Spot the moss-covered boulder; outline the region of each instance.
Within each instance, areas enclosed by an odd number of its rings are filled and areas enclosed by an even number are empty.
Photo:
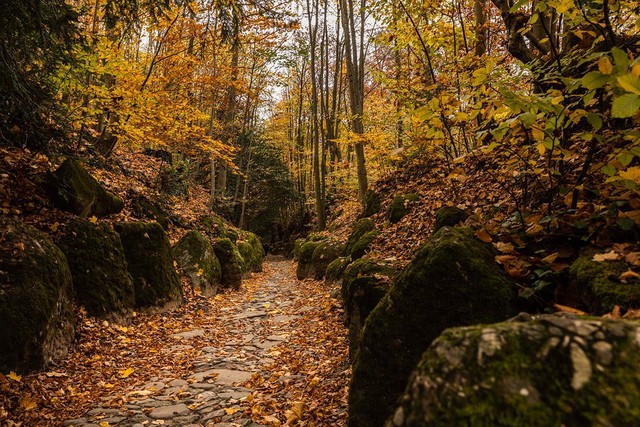
[[[293,249],[292,256],[294,260],[298,260],[300,255],[302,246],[307,240],[304,238],[299,238],[295,240]]]
[[[226,238],[215,239],[213,243],[213,248],[216,256],[220,262],[221,270],[221,286],[225,288],[230,288],[236,290],[240,288],[242,279],[242,269],[241,264],[244,262],[235,244],[232,243],[230,239]]]
[[[214,214],[210,214],[203,219],[204,231],[211,239],[224,238],[228,238],[235,245],[239,237],[239,232],[235,227],[227,223],[219,216]]]
[[[369,217],[379,212],[381,207],[381,199],[380,194],[372,190],[368,190],[365,194],[364,200],[364,204],[363,217]]]
[[[139,194],[132,198],[130,203],[133,214],[138,218],[156,221],[166,230],[168,230],[169,224],[168,216],[160,204],[152,201],[146,197]]]
[[[412,261],[392,284],[391,288],[367,318],[353,365],[353,372],[349,395],[349,427],[373,427],[382,425],[393,410],[395,402],[405,388],[407,379],[424,351],[443,330],[450,327],[502,321],[512,316],[515,311],[515,296],[509,282],[495,262],[492,246],[479,241],[470,229],[445,227],[433,236],[416,254]]]
[[[435,215],[435,219],[434,232],[446,226],[452,227],[457,225],[467,219],[469,215],[463,210],[455,206],[446,206],[437,210]]]
[[[325,274],[325,283],[329,284],[338,282],[342,277],[346,269],[351,262],[351,259],[347,257],[339,257],[333,261],[327,266]]]
[[[74,335],[72,299],[72,280],[65,255],[45,234],[17,220],[0,217],[0,246],[2,250],[0,261],[0,372],[7,373],[11,370],[22,372],[46,367],[51,361],[59,359],[66,354]]]
[[[193,230],[188,232],[174,245],[173,250],[174,257],[178,265],[188,277],[193,288],[198,289],[204,296],[211,296],[216,294],[218,286],[221,281],[221,268],[220,263],[209,240],[203,235],[197,231]]]
[[[640,286],[635,282],[623,283],[619,280],[620,274],[628,269],[628,265],[622,261],[597,262],[592,260],[595,252],[586,250],[569,268],[569,286],[573,288],[589,313],[600,315],[612,311],[616,304],[624,311],[633,308],[640,308]]]
[[[313,254],[315,250],[320,244],[322,242],[316,241],[307,241],[301,246],[296,273],[298,280],[302,280],[314,276]]]
[[[393,265],[384,261],[366,258],[368,259],[358,259],[348,266],[344,272],[341,293],[346,316],[345,320],[349,330],[349,358],[353,361],[359,345],[360,335],[366,319],[390,288],[391,280],[397,271]]]
[[[365,233],[356,243],[353,247],[350,257],[355,260],[362,257],[371,250],[373,243],[380,233],[376,230],[372,230],[372,231]]]
[[[396,195],[393,199],[389,207],[388,212],[388,218],[391,223],[396,223],[400,221],[411,209],[411,205],[418,201],[421,197],[417,194],[411,193],[413,194],[400,195]]]
[[[265,252],[262,244],[259,238],[254,233],[242,230],[239,234],[239,239],[236,244],[239,252],[243,260],[243,271],[260,272],[262,271],[262,264]]]
[[[340,256],[343,250],[343,245],[334,240],[328,239],[319,242],[319,243],[314,250],[312,255],[311,262],[313,270],[312,274],[315,279],[319,280],[325,277],[326,270],[329,264]]]
[[[635,322],[572,318],[544,315],[530,320],[516,320],[499,324],[450,329],[444,332],[424,354],[409,383],[400,405],[387,423],[387,427],[414,426],[529,426],[536,427],[559,426],[636,426],[640,417],[640,325]]]
[[[175,269],[172,249],[164,229],[156,222],[123,222],[115,224],[115,228],[120,236],[128,266],[128,270],[133,279],[136,303],[136,307],[162,307],[171,308],[178,305],[182,302],[182,289],[179,277]]]
[[[77,160],[67,159],[62,164],[50,177],[48,185],[49,193],[55,205],[61,209],[85,217],[95,216],[99,218],[114,213],[120,212],[124,206],[122,199],[104,189],[82,166]]]
[[[354,247],[358,242],[365,234],[375,230],[375,224],[371,219],[367,218],[363,218],[356,222],[344,248],[344,256],[350,256],[353,252]]]
[[[79,305],[83,305],[90,316],[109,317],[119,317],[128,315],[135,304],[135,296],[132,277],[127,269],[127,264],[119,235],[106,223],[95,224],[86,220],[77,220],[67,225],[65,235],[59,240],[58,245],[66,256],[73,279],[74,293],[75,299]]]

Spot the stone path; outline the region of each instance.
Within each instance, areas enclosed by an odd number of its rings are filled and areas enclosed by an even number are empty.
[[[282,276],[289,271],[290,261],[270,261],[276,265],[272,270],[274,277],[270,277],[244,301],[224,314],[225,324],[229,332],[223,345],[207,345],[207,336],[212,335],[209,329],[196,329],[168,335],[166,346],[162,351],[169,353],[175,352],[199,350],[187,375],[175,376],[170,369],[165,369],[160,376],[151,378],[149,382],[135,386],[126,392],[126,402],[117,408],[96,401],[95,407],[79,418],[65,421],[63,425],[79,427],[132,426],[138,427],[160,425],[169,426],[210,427],[261,426],[245,416],[246,402],[253,390],[242,385],[255,374],[265,375],[264,370],[273,362],[272,355],[277,353],[277,346],[286,344],[289,334],[307,308],[295,290],[300,285],[294,278]],[[112,402],[113,396],[105,395],[101,401]]]

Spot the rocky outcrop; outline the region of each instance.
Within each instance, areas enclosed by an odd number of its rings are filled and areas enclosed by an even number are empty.
[[[393,199],[389,207],[388,212],[388,218],[391,223],[396,223],[400,221],[411,209],[412,205],[420,199],[420,196],[417,194],[408,194],[404,195],[396,195]]]
[[[111,214],[120,212],[124,206],[123,200],[113,194],[106,191],[82,166],[77,160],[67,159],[62,164],[50,177],[48,187],[49,193],[55,205],[61,209],[83,217],[95,216],[99,218]]]
[[[137,218],[150,220],[158,222],[165,230],[168,230],[169,224],[170,222],[166,213],[160,204],[152,201],[143,195],[140,194],[133,196],[130,203],[132,212]]]
[[[348,258],[343,257],[339,257],[333,261],[327,266],[325,274],[325,283],[329,284],[332,283],[338,282],[342,277],[351,260]]]
[[[72,281],[65,255],[45,234],[17,220],[0,217],[0,245],[2,252],[0,259],[0,328],[0,372],[7,373],[11,370],[21,372],[46,367],[51,361],[59,359],[65,355],[74,336],[72,297]]]
[[[115,228],[120,236],[128,266],[128,270],[133,279],[135,293],[136,307],[154,307],[171,308],[182,303],[182,289],[179,278],[173,264],[173,253],[167,235],[161,226],[156,222],[123,222],[115,224]]]
[[[311,276],[318,280],[323,279],[329,264],[340,256],[343,250],[343,246],[335,240],[328,239],[318,243],[311,256],[312,271]]]
[[[303,279],[313,277],[314,275],[313,255],[316,248],[320,245],[321,241],[307,241],[300,246],[300,252],[298,258],[298,263],[296,271],[296,275],[299,281]]]
[[[262,264],[265,252],[260,240],[254,233],[242,230],[244,231],[240,231],[238,240],[236,244],[243,261],[242,269],[246,272],[250,271],[253,272],[262,272]]]
[[[366,234],[375,230],[375,225],[371,219],[367,218],[363,218],[358,221],[353,227],[353,229],[346,243],[344,250],[344,256],[351,256],[358,241]]]
[[[221,267],[218,259],[211,244],[207,238],[197,231],[189,231],[174,245],[173,250],[174,257],[178,265],[187,276],[193,288],[199,290],[204,296],[211,296],[216,294],[218,287],[221,282]]]
[[[477,240],[470,229],[445,227],[433,236],[417,253],[412,261],[393,283],[391,288],[367,318],[353,365],[353,372],[349,395],[349,427],[379,427],[393,411],[396,400],[406,387],[407,378],[418,362],[421,355],[436,337],[449,327],[504,321],[515,313],[513,289],[494,260],[493,248]]]
[[[446,206],[441,208],[437,211],[435,215],[435,219],[434,232],[446,226],[453,227],[464,221],[468,218],[468,214],[463,210],[457,207],[453,206]]]
[[[239,289],[242,281],[242,269],[241,265],[243,261],[237,247],[227,238],[221,238],[215,240],[213,243],[213,248],[216,256],[220,262],[221,270],[221,286],[226,288]]]
[[[344,272],[341,292],[346,316],[345,321],[349,329],[349,358],[353,361],[359,345],[360,335],[366,319],[390,288],[391,280],[396,271],[393,265],[385,261],[366,258],[357,260],[348,266]]]
[[[415,426],[562,426],[618,426],[637,425],[640,411],[640,325],[636,322],[543,315],[532,318],[522,315],[512,321],[491,325],[449,329],[442,334],[424,354],[412,375],[400,405],[386,423],[386,427]]]
[[[106,223],[95,224],[85,220],[77,220],[67,225],[65,235],[59,240],[58,244],[66,256],[73,279],[75,301],[80,305],[83,305],[90,316],[108,317],[113,316],[117,318],[128,313],[135,304],[135,298],[132,278],[128,271],[123,248],[118,234]]]

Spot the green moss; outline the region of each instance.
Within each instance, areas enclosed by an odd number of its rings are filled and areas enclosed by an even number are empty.
[[[374,241],[380,233],[376,230],[373,230],[366,233],[356,242],[351,251],[350,255],[352,259],[356,259],[360,258],[366,254],[370,249]]]
[[[0,372],[8,373],[11,369],[18,372],[44,368],[52,360],[58,359],[65,354],[74,334],[72,301],[72,280],[65,256],[45,234],[17,220],[0,217],[0,234],[4,251],[0,259],[0,339]]]
[[[157,222],[166,230],[168,230],[169,222],[167,215],[161,206],[157,203],[155,203],[142,195],[136,195],[131,201],[131,208],[134,215],[138,218],[158,221]]]
[[[339,257],[333,261],[327,266],[325,274],[325,283],[332,283],[338,281],[342,276],[345,270],[348,266],[351,261],[351,259],[347,257]]]
[[[294,260],[298,260],[299,258],[302,246],[306,241],[306,239],[304,238],[299,238],[295,240],[294,245],[293,254],[293,258]]]
[[[215,295],[217,288],[221,281],[221,268],[220,263],[215,254],[213,247],[206,237],[196,231],[189,231],[174,245],[173,250],[174,256],[178,264],[184,273],[188,276],[193,287],[199,289],[203,295],[208,296]]]
[[[495,262],[491,246],[484,244],[474,237],[471,230],[464,228],[452,228],[445,227],[434,235],[416,254],[413,260],[393,283],[392,287],[368,317],[361,335],[360,346],[353,364],[353,373],[349,395],[349,427],[372,427],[381,425],[392,412],[395,401],[404,389],[408,376],[419,360],[421,354],[444,329],[454,326],[501,321],[511,316],[516,311],[514,294],[509,283]]]
[[[417,202],[420,198],[419,194],[415,194],[411,194],[401,195],[396,195],[393,199],[390,205],[388,212],[388,216],[391,223],[396,223],[400,221],[410,210],[411,204]]]
[[[106,191],[82,166],[77,160],[67,159],[51,176],[49,190],[51,196],[56,206],[63,210],[85,217],[95,216],[100,217],[119,212],[124,208],[124,202],[120,198]]]
[[[379,193],[372,190],[368,190],[365,194],[364,202],[364,206],[363,217],[369,217],[379,212],[381,207],[381,199]]]
[[[262,272],[262,264],[264,256],[264,249],[260,240],[254,233],[246,231],[241,231],[239,237],[237,244],[238,250],[244,261],[243,271]]]
[[[320,243],[316,241],[308,241],[301,246],[297,269],[296,272],[297,278],[300,280],[310,277],[313,273],[313,262],[312,264],[313,253]]]
[[[435,215],[435,219],[434,232],[446,226],[455,226],[467,219],[468,215],[465,211],[457,207],[453,206],[446,206],[441,208],[437,211]]]
[[[236,246],[229,238],[221,238],[214,240],[213,245],[214,251],[216,256],[220,262],[222,275],[221,276],[221,285],[226,288],[239,289],[241,285],[242,277],[242,268],[240,264],[244,262]]]
[[[349,352],[351,360],[353,361],[359,345],[360,336],[365,320],[389,289],[391,280],[396,271],[392,265],[386,262],[372,259],[358,259],[348,266],[344,272],[341,293],[346,315],[346,322],[349,328]]]
[[[576,285],[580,298],[587,307],[589,312],[600,315],[611,311],[617,304],[623,311],[640,307],[640,286],[634,283],[621,283],[613,281],[610,277],[617,277],[628,268],[624,262],[596,262],[592,260],[592,253],[579,257],[571,266],[569,271],[570,281]]]
[[[85,220],[77,220],[67,225],[66,232],[59,242],[59,246],[67,257],[73,279],[75,300],[86,308],[88,314],[92,316],[105,316],[111,314],[123,314],[135,305],[135,297],[132,278],[127,269],[127,264],[119,235],[106,223],[95,224]]]
[[[313,266],[313,276],[318,280],[324,278],[328,265],[333,261],[339,257],[343,250],[342,246],[339,242],[332,240],[319,241],[312,254],[311,262]]]
[[[402,401],[405,418],[404,425],[439,425],[508,426],[532,426],[635,425],[640,414],[640,374],[637,369],[640,357],[637,347],[638,324],[633,322],[551,318],[556,316],[542,316],[529,322],[511,322],[487,326],[451,329],[444,332],[424,354],[410,381]],[[577,348],[591,367],[586,381],[578,387],[573,383],[576,370],[570,353]],[[596,343],[609,345],[609,356],[603,358],[603,351],[592,347]],[[486,354],[488,336],[493,336],[492,353]],[[596,338],[591,332],[581,333],[579,327],[586,331],[597,331],[601,338]],[[562,344],[565,338],[570,338],[570,345]]]
[[[136,307],[162,306],[168,303],[173,304],[182,302],[182,289],[179,278],[173,264],[173,253],[167,236],[163,228],[156,222],[124,222],[115,224],[115,228],[120,236],[128,266],[128,270],[133,279],[135,293]]]
[[[353,248],[357,243],[360,238],[365,234],[375,229],[375,225],[371,219],[367,218],[363,218],[354,225],[353,230],[349,237],[345,246],[344,253],[345,256],[349,256],[353,253]]]

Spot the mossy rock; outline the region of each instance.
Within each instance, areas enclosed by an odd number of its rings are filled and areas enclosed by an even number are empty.
[[[128,271],[123,247],[119,235],[106,223],[95,224],[86,220],[77,220],[67,225],[65,235],[59,240],[58,245],[66,256],[73,279],[74,293],[75,300],[79,305],[83,305],[90,316],[107,317],[116,317],[127,316],[135,304],[135,296],[132,277]]]
[[[216,215],[212,214],[205,217],[202,221],[204,225],[206,234],[207,234],[213,238],[222,238],[226,237],[227,227],[223,219]]]
[[[435,219],[434,232],[446,226],[452,227],[457,225],[467,219],[469,215],[463,210],[457,207],[453,206],[446,206],[437,210],[435,215]]]
[[[314,275],[313,260],[313,254],[315,250],[320,244],[322,242],[316,241],[307,241],[301,246],[296,273],[298,280],[302,280],[306,278],[312,277]]]
[[[374,241],[380,233],[376,230],[372,230],[364,234],[355,244],[350,254],[351,258],[355,260],[360,258],[370,251],[372,245]]]
[[[451,327],[503,321],[516,313],[515,295],[510,283],[494,260],[493,247],[478,240],[470,229],[445,227],[430,238],[392,285],[390,289],[367,318],[361,336],[360,345],[353,364],[353,371],[349,394],[349,414],[348,425],[352,427],[373,427],[382,425],[394,408],[395,402],[405,388],[407,379],[423,353],[433,340],[447,328]]]
[[[115,229],[120,236],[128,266],[128,270],[133,279],[136,307],[147,307],[172,308],[182,303],[182,289],[179,277],[174,267],[173,253],[167,236],[163,228],[156,222],[123,222],[115,224]]]
[[[389,207],[388,213],[389,221],[392,223],[397,223],[409,212],[411,208],[411,204],[417,202],[421,197],[417,194],[411,193],[413,194],[400,195],[396,195],[393,199]]]
[[[179,165],[177,166],[170,165],[162,167],[158,175],[159,189],[164,193],[176,196],[183,196],[187,194],[189,186],[189,180],[188,171],[186,165]]]
[[[529,320],[524,319],[491,325],[449,329],[442,334],[424,354],[412,375],[401,403],[387,423],[386,427],[415,426],[475,426],[480,427],[509,426],[636,426],[640,417],[640,346],[640,326],[635,322],[594,319],[566,318],[552,315],[541,315]]]
[[[294,260],[298,260],[299,258],[302,246],[306,241],[306,239],[304,238],[297,238],[294,243],[294,247],[292,255]]]
[[[375,226],[374,222],[368,218],[363,218],[358,221],[354,226],[352,232],[349,237],[345,246],[344,253],[345,256],[351,256],[354,247],[357,243],[365,234],[374,230]]]
[[[314,250],[311,261],[313,271],[312,275],[317,280],[324,278],[328,265],[340,256],[343,250],[343,246],[338,242],[334,240],[324,240],[319,242],[319,243]]]
[[[390,288],[391,279],[396,273],[395,267],[386,261],[368,259],[358,259],[348,266],[344,272],[341,293],[346,316],[346,323],[349,329],[349,358],[353,361],[359,345],[360,335],[366,319]]]
[[[232,243],[230,239],[226,238],[215,239],[213,243],[213,248],[217,258],[220,262],[221,270],[222,274],[221,279],[221,286],[225,288],[230,288],[236,290],[240,288],[242,280],[242,269],[241,265],[244,261],[241,256],[236,245]]]
[[[609,262],[598,262],[591,260],[595,252],[586,251],[577,259],[572,264],[569,270],[569,283],[577,290],[577,294],[589,313],[600,315],[611,312],[616,305],[624,311],[633,308],[640,308],[640,286],[636,283],[622,283],[615,280],[628,268],[627,264],[621,261]]]
[[[368,190],[365,194],[364,200],[364,204],[363,217],[369,217],[380,212],[381,206],[381,199],[380,194],[372,190]]]
[[[119,197],[105,190],[82,166],[77,160],[67,159],[62,164],[50,177],[48,187],[49,193],[56,207],[83,217],[95,216],[99,218],[104,216],[122,211],[124,203]]]
[[[167,215],[161,205],[150,200],[146,197],[142,195],[135,195],[130,203],[132,211],[135,217],[142,219],[155,220],[166,230],[168,230],[169,224],[169,220]]]
[[[74,336],[74,322],[72,300],[72,280],[65,255],[45,234],[17,220],[0,216],[0,244],[3,250],[0,260],[0,372],[7,374],[10,370],[21,372],[45,368],[52,361],[61,359],[65,355]]]
[[[238,250],[243,260],[243,271],[260,272],[262,271],[262,264],[265,252],[262,244],[259,238],[254,233],[242,230],[239,234],[239,239],[237,243]]]
[[[209,240],[203,235],[197,231],[193,230],[188,232],[174,245],[173,249],[174,257],[178,265],[188,277],[193,288],[198,289],[204,296],[211,296],[216,294],[219,285],[221,281],[221,268],[220,263]]]
[[[351,262],[351,259],[348,257],[339,257],[333,261],[327,266],[325,274],[325,283],[334,283],[339,281],[342,277],[344,272],[348,266]]]

